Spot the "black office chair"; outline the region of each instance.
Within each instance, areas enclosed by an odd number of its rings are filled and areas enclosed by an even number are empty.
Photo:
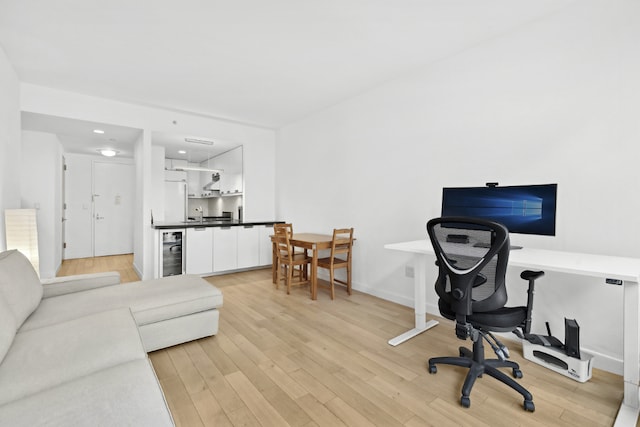
[[[470,407],[470,393],[476,379],[486,373],[514,389],[524,397],[524,409],[533,412],[535,408],[531,393],[507,375],[497,369],[504,367],[512,369],[513,378],[522,378],[522,373],[518,364],[508,360],[508,350],[491,332],[513,332],[520,328],[527,335],[530,330],[534,281],[545,272],[524,271],[520,276],[529,282],[527,307],[505,307],[507,300],[505,276],[509,253],[509,236],[507,228],[495,222],[470,217],[443,217],[430,220],[427,224],[427,230],[437,258],[439,273],[435,286],[439,299],[439,310],[445,318],[456,321],[456,336],[464,341],[469,337],[473,342],[473,352],[463,346],[459,348],[459,357],[439,357],[428,359],[429,372],[433,374],[437,372],[436,364],[447,364],[469,368],[462,390],[461,406]],[[488,342],[497,355],[499,359],[485,359],[483,340]]]

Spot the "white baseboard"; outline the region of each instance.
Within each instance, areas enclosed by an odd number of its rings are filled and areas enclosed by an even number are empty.
[[[136,263],[134,261],[133,266],[133,268],[135,272],[136,272],[138,276],[141,280],[143,279],[143,275],[142,272]]]
[[[414,307],[414,299],[398,294],[364,286],[363,285],[354,281],[352,284],[353,289],[389,301],[408,307]],[[434,304],[427,302],[426,307],[427,313],[430,314],[440,316],[439,310],[437,304]]]

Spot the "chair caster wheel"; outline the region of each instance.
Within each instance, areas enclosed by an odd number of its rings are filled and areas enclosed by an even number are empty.
[[[523,374],[521,370],[519,369],[515,369],[514,367],[513,372],[513,377],[517,379],[519,379],[523,377]]]
[[[434,365],[429,365],[429,368],[428,369],[430,374],[436,374],[437,372],[437,367]]]
[[[471,399],[467,396],[462,396],[460,402],[462,407],[469,408],[471,403],[470,400]]]
[[[525,410],[529,412],[534,412],[535,410],[535,406],[532,400],[525,400],[523,405]]]

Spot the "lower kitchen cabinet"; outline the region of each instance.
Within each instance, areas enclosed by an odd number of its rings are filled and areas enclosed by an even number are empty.
[[[258,226],[246,225],[248,226],[242,226],[236,227],[238,231],[237,262],[237,269],[254,267],[259,265],[259,243],[260,235]]]
[[[238,227],[234,226],[232,227],[213,227],[213,272],[219,272],[223,271],[234,270],[238,268],[238,259],[237,255],[238,245]]]
[[[259,259],[257,265],[264,266],[272,264],[273,248],[273,244],[270,237],[274,234],[274,230],[272,225],[266,225],[264,226],[259,226]]]
[[[186,274],[203,274],[213,272],[213,228],[209,227],[195,227],[193,228],[187,228],[186,235],[186,251],[185,255],[186,261]]]

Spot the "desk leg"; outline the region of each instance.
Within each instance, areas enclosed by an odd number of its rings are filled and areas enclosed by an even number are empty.
[[[388,341],[389,345],[396,346],[437,325],[439,321],[431,320],[426,322],[426,267],[429,257],[422,254],[414,254],[414,300],[415,326],[416,327]]]
[[[640,409],[640,398],[639,394],[640,378],[640,367],[638,362],[640,359],[640,333],[639,326],[640,316],[638,312],[640,305],[640,295],[638,282],[625,281],[623,297],[624,301],[623,316],[623,364],[624,394],[623,401],[618,412],[614,426],[636,426]]]

